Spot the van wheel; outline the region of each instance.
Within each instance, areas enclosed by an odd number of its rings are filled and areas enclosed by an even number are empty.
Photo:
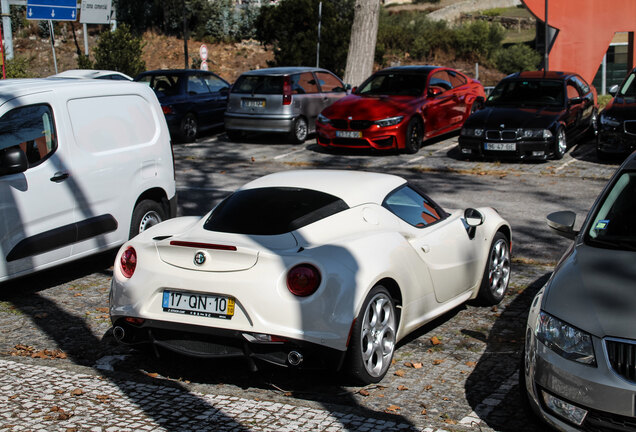
[[[184,142],[191,142],[195,139],[198,132],[198,123],[196,118],[193,113],[187,113],[184,117],[181,122],[180,129],[180,133],[181,137]]]
[[[396,343],[397,321],[394,302],[387,289],[381,285],[377,285],[371,289],[365,300],[353,327],[347,354],[348,370],[353,379],[363,384],[377,383],[383,379],[391,365]]]
[[[307,120],[303,117],[297,117],[293,123],[292,128],[290,132],[289,138],[292,143],[300,144],[305,141],[308,135],[308,127]]]
[[[132,217],[129,238],[133,238],[140,233],[161,222],[166,220],[165,212],[160,203],[152,200],[143,200],[138,203],[134,209]]]

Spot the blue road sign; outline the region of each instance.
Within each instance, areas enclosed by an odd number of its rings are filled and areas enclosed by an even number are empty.
[[[77,0],[27,0],[27,19],[34,20],[72,21],[77,20]]]

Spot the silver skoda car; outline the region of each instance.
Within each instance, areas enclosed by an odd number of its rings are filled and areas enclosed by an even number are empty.
[[[527,323],[523,366],[520,372],[521,388],[525,386],[530,404],[543,420],[557,429],[565,431],[636,431],[636,153],[633,153],[616,172],[595,202],[580,231],[574,231],[575,213],[567,211],[548,214],[548,225],[561,235],[574,240],[558,264],[550,279],[533,300]]]
[[[310,67],[276,67],[249,71],[241,75],[232,86],[225,116],[225,127],[228,138],[234,141],[240,139],[245,132],[268,132],[288,134],[290,141],[301,144],[315,129],[315,118],[325,108],[346,95],[345,86],[337,76],[325,69]]]

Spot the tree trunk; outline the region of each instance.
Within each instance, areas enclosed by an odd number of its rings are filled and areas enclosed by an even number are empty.
[[[345,83],[357,86],[372,73],[379,20],[380,0],[356,0],[354,18],[351,33],[350,41],[344,78]]]

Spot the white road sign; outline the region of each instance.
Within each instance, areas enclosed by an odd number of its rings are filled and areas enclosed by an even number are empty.
[[[81,4],[80,23],[93,24],[110,24],[112,4],[110,0],[82,0]]]

